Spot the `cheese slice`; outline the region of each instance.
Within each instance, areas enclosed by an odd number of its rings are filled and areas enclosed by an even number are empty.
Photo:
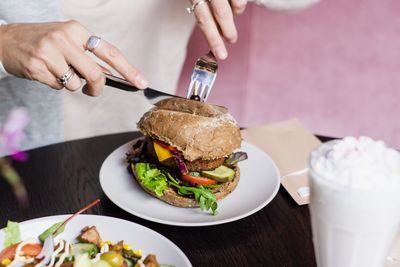
[[[172,157],[173,157],[172,153],[168,150],[159,145],[158,143],[154,142],[153,143],[154,149],[158,158],[158,159],[160,162]]]

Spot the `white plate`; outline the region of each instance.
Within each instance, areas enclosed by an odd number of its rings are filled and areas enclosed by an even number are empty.
[[[182,251],[172,242],[160,234],[150,229],[135,223],[124,220],[111,217],[92,215],[79,215],[68,223],[65,230],[59,237],[68,240],[75,240],[84,226],[95,225],[99,232],[102,239],[117,242],[121,240],[128,244],[134,249],[142,249],[144,256],[148,254],[155,254],[159,263],[168,264],[178,266],[192,267],[191,263]],[[59,215],[40,218],[27,221],[20,223],[21,235],[22,239],[35,238],[45,230],[55,223],[65,220],[69,215]],[[0,231],[0,246],[1,248],[4,240],[4,231]]]
[[[165,224],[183,226],[201,226],[221,224],[237,220],[250,215],[258,211],[269,203],[277,193],[280,185],[279,172],[275,164],[269,156],[256,147],[246,142],[242,142],[241,151],[247,152],[248,159],[239,163],[240,171],[240,180],[238,186],[232,193],[222,200],[218,202],[218,215],[214,216],[211,213],[202,211],[198,208],[181,208],[170,205],[151,196],[142,189],[127,170],[127,164],[125,160],[125,155],[135,140],[123,145],[110,154],[103,163],[100,172],[100,183],[103,190],[108,197],[118,206],[128,212],[139,217],[152,221]]]

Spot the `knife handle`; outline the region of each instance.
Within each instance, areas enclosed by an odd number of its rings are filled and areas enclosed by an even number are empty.
[[[106,73],[104,74],[106,78],[105,84],[112,87],[126,91],[135,92],[141,90],[130,83],[126,80],[115,76],[110,74],[106,74]]]

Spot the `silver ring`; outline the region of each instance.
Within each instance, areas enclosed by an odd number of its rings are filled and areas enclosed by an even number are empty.
[[[192,6],[187,8],[187,12],[190,14],[194,13],[197,6],[205,3],[210,2],[210,0],[200,0],[194,3],[193,4]]]
[[[101,38],[97,36],[90,36],[88,40],[87,39],[86,47],[88,51],[93,52],[99,45],[101,41]]]
[[[65,87],[66,87],[68,83],[72,78],[74,76],[75,72],[74,68],[71,66],[69,66],[69,68],[65,74],[64,74],[59,78],[57,78],[57,82]]]

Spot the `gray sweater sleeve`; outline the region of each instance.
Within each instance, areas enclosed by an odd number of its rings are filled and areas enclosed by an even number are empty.
[[[30,116],[30,123],[26,130],[26,138],[21,149],[28,149],[63,141],[63,92],[54,90],[40,83],[11,76],[8,76],[0,80],[0,125],[4,122],[10,110],[17,107],[26,107]],[[8,23],[27,22],[38,22],[55,21],[59,20],[59,1],[55,0],[0,0],[0,20],[4,20]]]
[[[4,68],[4,67],[1,61],[0,62],[0,79],[5,78],[7,75],[8,77],[8,74]],[[5,20],[1,20],[0,18],[0,27],[5,24],[6,24],[6,21]]]

